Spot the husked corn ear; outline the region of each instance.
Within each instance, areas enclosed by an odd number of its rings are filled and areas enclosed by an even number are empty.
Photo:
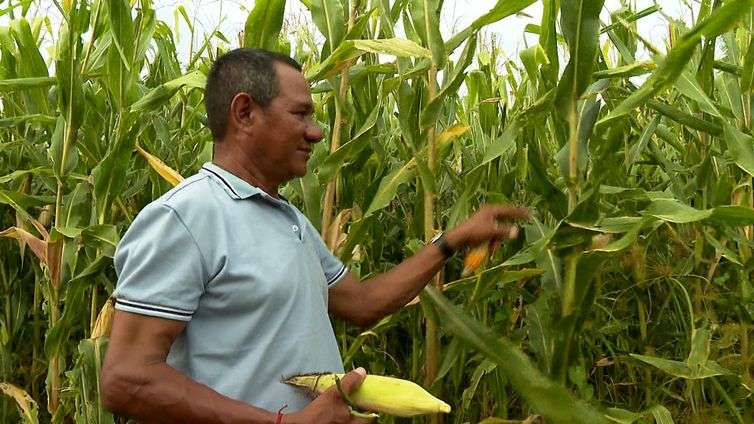
[[[482,265],[489,255],[489,250],[490,248],[488,242],[473,248],[469,251],[465,257],[464,262],[464,268],[462,272],[462,276],[468,275],[472,273]]]
[[[418,385],[410,381],[396,378],[376,375],[367,375],[362,383],[349,397],[358,408],[400,417],[408,417],[425,414],[441,413],[448,413],[451,409],[447,403],[435,397]],[[336,378],[342,379],[344,374],[319,374],[295,376],[283,381],[288,384],[304,388],[319,394],[336,385]]]

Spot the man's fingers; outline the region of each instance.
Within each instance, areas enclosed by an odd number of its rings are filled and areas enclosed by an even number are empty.
[[[526,208],[522,207],[502,206],[494,206],[492,210],[493,215],[498,219],[512,219],[516,220],[521,219],[530,219],[530,211]]]
[[[359,387],[363,381],[366,375],[366,369],[360,367],[346,374],[341,380],[341,387],[343,391],[347,394],[351,393]]]
[[[498,234],[495,238],[495,241],[499,243],[500,242],[506,240],[512,240],[518,238],[519,231],[518,226],[512,224],[508,224],[498,223],[497,226]]]

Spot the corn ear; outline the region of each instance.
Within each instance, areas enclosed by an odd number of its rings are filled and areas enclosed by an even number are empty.
[[[409,417],[426,414],[443,413],[448,413],[451,409],[447,403],[433,396],[419,385],[410,381],[396,378],[376,375],[367,375],[359,388],[349,394],[349,397],[358,408],[365,410],[401,417]],[[284,381],[288,384],[306,389],[318,394],[336,386],[336,378],[341,380],[345,374],[336,374],[331,373],[294,376]]]
[[[113,299],[109,298],[105,303],[98,315],[92,330],[91,338],[94,339],[102,337],[109,337],[111,329],[114,312]]]
[[[462,272],[462,276],[466,276],[471,274],[479,268],[486,260],[489,255],[490,247],[488,243],[483,244],[469,250],[464,260],[464,267]]]

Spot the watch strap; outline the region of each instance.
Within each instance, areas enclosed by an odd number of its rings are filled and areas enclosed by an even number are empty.
[[[448,244],[444,233],[440,233],[431,240],[432,244],[436,245],[444,255],[445,259],[447,259],[453,256],[456,251]]]

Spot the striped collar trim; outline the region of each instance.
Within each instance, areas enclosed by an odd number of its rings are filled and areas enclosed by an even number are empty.
[[[231,197],[235,199],[245,199],[256,195],[260,195],[264,196],[266,194],[260,188],[253,186],[242,179],[211,162],[207,162],[202,166],[201,170],[209,175],[221,184]]]

